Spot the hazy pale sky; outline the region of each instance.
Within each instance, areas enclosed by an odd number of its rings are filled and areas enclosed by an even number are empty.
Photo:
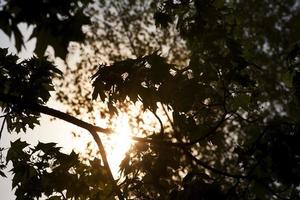
[[[45,142],[54,142],[58,143],[58,146],[65,147],[65,151],[69,150],[76,145],[71,143],[70,141],[76,143],[76,141],[72,140],[71,132],[70,130],[77,128],[66,122],[60,120],[50,121],[50,116],[42,115],[40,122],[40,126],[35,127],[34,130],[30,130],[25,133],[16,134],[16,133],[9,134],[5,128],[0,141],[0,147],[6,148],[10,146],[10,141],[14,141],[20,137],[25,140],[29,143],[35,145],[38,141]],[[0,177],[0,192],[1,196],[0,199],[7,200],[15,200],[14,194],[11,187],[11,177],[5,178]],[[15,54],[16,50],[14,47],[14,39],[10,40],[8,36],[4,34],[2,30],[0,30],[0,48],[9,48],[9,52]],[[26,49],[23,48],[19,55],[22,58],[29,58],[33,56],[33,52],[35,45],[35,38],[26,43]],[[28,38],[32,28],[28,28],[24,23],[20,27],[25,38]],[[57,107],[59,105],[50,100],[48,105]],[[2,119],[0,119],[0,124],[2,123]]]
[[[61,120],[50,121],[51,117],[44,115],[40,119],[40,125],[31,130],[30,129],[24,133],[17,134],[15,133],[9,133],[4,129],[0,142],[0,147],[8,148],[10,145],[10,141],[14,141],[19,138],[23,141],[27,141],[27,143],[34,145],[40,141],[45,143],[50,142],[56,142],[58,147],[63,147],[63,151],[67,153],[74,149],[78,152],[84,152],[85,144],[89,141],[93,141],[93,139],[87,131],[80,129],[73,125]],[[129,137],[131,131],[128,125],[128,120],[126,115],[122,115],[117,119],[118,126],[115,132],[115,134],[110,136],[110,141],[104,139],[103,142],[107,151],[108,158],[112,172],[116,176],[118,176],[119,164],[131,144],[130,135]],[[8,178],[4,178],[0,177],[0,189],[1,199],[10,200],[14,200],[15,198],[12,189],[12,176],[7,172]],[[9,52],[16,54],[16,50],[14,47],[14,38],[11,39],[0,30],[0,48],[9,48]],[[35,39],[26,42],[26,47],[18,54],[20,58],[24,59],[32,57],[35,46]],[[26,41],[29,37],[33,27],[28,28],[25,24],[21,24],[20,29]],[[47,106],[63,111],[64,109],[62,105],[50,99]],[[71,130],[79,130],[81,134],[81,138],[76,140],[72,137]],[[100,124],[107,124],[103,120]],[[2,121],[0,118],[0,125]]]

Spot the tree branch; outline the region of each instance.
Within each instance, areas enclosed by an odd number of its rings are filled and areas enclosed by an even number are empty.
[[[160,140],[162,139],[153,139],[140,137],[132,136],[134,137],[130,137],[134,140],[139,142],[148,143],[154,145],[165,145],[171,147],[184,147],[187,145],[184,143],[175,142]]]
[[[120,200],[124,200],[124,198],[121,191],[116,182],[114,179],[112,172],[111,172],[104,147],[100,138],[96,131],[91,130],[90,132],[94,139],[97,145],[102,158],[105,169],[107,170],[110,181],[113,185],[113,187],[119,199]]]
[[[162,121],[159,117],[154,110],[150,109],[149,110],[151,111],[158,121],[160,125],[160,135],[163,136],[164,134],[164,129]]]
[[[208,137],[216,132],[217,130],[229,117],[226,118],[225,115],[226,117],[225,113],[222,117],[222,119],[213,127],[205,134],[199,138],[193,141],[186,143],[184,143],[188,146],[191,146],[200,142],[201,141],[202,141]]]
[[[245,175],[233,174],[226,172],[220,170],[212,167],[206,163],[198,159],[189,152],[188,150],[184,149],[183,148],[184,153],[192,160],[196,162],[198,164],[214,173],[229,177],[236,178],[247,178],[249,177]]]
[[[0,132],[0,138],[1,140],[3,130],[4,128],[5,123],[6,119],[6,117],[4,117],[1,127]]]
[[[4,102],[8,104],[12,103],[17,105],[24,109],[28,109],[33,111],[38,112],[52,116],[76,125],[89,131],[97,144],[100,153],[104,163],[104,167],[105,167],[108,173],[109,178],[119,199],[120,200],[124,200],[123,196],[114,179],[108,163],[104,147],[99,136],[97,132],[110,133],[111,131],[112,130],[93,125],[78,119],[74,117],[60,111],[44,106],[38,104],[21,98],[5,94],[0,94],[0,101]],[[3,121],[2,128],[4,123]]]
[[[62,195],[63,200],[67,200],[67,199],[61,190],[60,194]]]
[[[163,103],[160,102],[160,103],[167,118],[173,129],[174,130],[175,130],[175,126],[168,113]]]
[[[63,112],[50,108],[46,106],[40,105],[31,101],[14,96],[6,94],[1,94],[0,92],[0,101],[10,104],[10,103],[15,104],[19,106],[24,109],[28,109],[33,111],[42,113],[50,116],[55,117],[73,124],[87,130],[93,130],[97,132],[107,133],[107,134],[112,132],[112,130],[108,128],[104,128],[90,124]]]
[[[78,119],[74,117],[60,111],[44,106],[38,104],[21,98],[5,94],[0,94],[0,101],[10,104],[16,104],[22,108],[27,109],[49,115],[55,117],[73,124],[85,129],[89,131],[93,137],[98,147],[106,169],[108,170],[110,180],[113,185],[115,191],[120,200],[124,200],[122,193],[117,185],[116,181],[114,179],[108,163],[104,147],[99,136],[97,132],[110,133],[112,130],[93,125]],[[203,162],[199,160],[189,153],[186,147],[190,145],[190,143],[176,143],[167,141],[150,139],[146,138],[133,137],[131,138],[135,140],[141,142],[145,142],[150,143],[154,145],[163,145],[161,144],[167,145],[171,147],[178,147],[182,149],[189,158],[193,160],[198,164],[215,173],[230,177],[237,178],[244,178],[247,176],[240,175],[236,175],[230,174],[214,168]],[[220,126],[227,118],[223,118],[217,125],[214,130]]]

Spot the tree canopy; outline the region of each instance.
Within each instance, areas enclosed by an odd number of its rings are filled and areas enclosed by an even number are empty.
[[[1,133],[5,124],[10,132],[20,132],[35,127],[41,114],[46,114],[74,124],[90,132],[101,155],[83,160],[75,151],[68,154],[62,153],[55,143],[39,143],[34,146],[19,139],[13,142],[0,166],[2,171],[11,161],[13,177],[12,184],[17,199],[33,199],[43,197],[53,200],[60,199],[201,199],[205,200],[222,199],[300,199],[300,106],[300,3],[296,0],[257,0],[249,1],[221,0],[109,1],[33,1],[27,2],[12,0],[4,3],[1,9],[1,28],[5,33],[14,35],[18,51],[24,42],[17,26],[21,21],[35,26],[32,37],[37,37],[36,57],[22,61],[2,49],[0,53],[0,103],[3,119]],[[115,180],[110,169],[101,137],[112,130],[94,125],[94,116],[100,102],[107,107],[99,111],[112,118],[120,113],[128,104],[139,102],[144,106],[141,112],[151,111],[160,126],[159,131],[141,130],[142,136],[133,138],[135,142],[120,165],[121,178]],[[61,71],[48,59],[42,56],[48,44],[54,46],[55,54],[65,59],[70,40],[81,42],[79,50],[81,58],[75,66],[68,66]],[[67,113],[45,106],[50,97],[50,91],[55,91],[54,96],[68,108]],[[82,120],[82,113],[89,113],[89,123]],[[58,80],[59,87],[55,87],[54,80]],[[32,12],[31,3],[36,6]],[[83,33],[82,25],[87,25]],[[0,171],[1,177],[6,175]]]

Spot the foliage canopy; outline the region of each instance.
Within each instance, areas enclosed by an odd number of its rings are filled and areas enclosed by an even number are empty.
[[[300,6],[298,0],[266,0],[248,1],[202,0],[156,1],[152,3],[145,1],[104,1],[94,2],[74,1],[54,1],[53,7],[48,5],[50,1],[41,1],[42,10],[36,13],[26,13],[27,4],[9,0],[0,13],[4,16],[1,27],[6,33],[19,35],[16,24],[22,22],[36,25],[34,35],[45,28],[39,16],[45,16],[55,30],[49,32],[59,34],[59,44],[53,43],[54,35],[35,35],[38,41],[36,50],[39,57],[17,63],[17,56],[7,55],[7,51],[1,49],[0,56],[0,102],[9,131],[19,131],[28,127],[33,128],[39,116],[43,113],[68,121],[89,131],[96,140],[102,159],[91,159],[83,162],[74,151],[69,155],[61,153],[54,143],[40,143],[34,147],[20,140],[12,142],[5,161],[13,163],[13,186],[16,190],[17,199],[33,199],[44,195],[51,199],[112,199],[116,196],[121,199],[299,199],[300,175],[300,109],[299,105],[300,95]],[[66,74],[80,77],[83,70],[92,73],[92,91],[84,93],[84,100],[92,99],[106,103],[110,115],[118,114],[118,107],[125,102],[141,102],[144,108],[155,115],[161,126],[159,132],[147,132],[143,138],[135,137],[136,142],[120,165],[122,176],[119,181],[113,179],[98,132],[110,131],[87,123],[70,115],[44,106],[50,97],[49,91],[54,89],[52,82],[54,76],[64,76],[53,64],[42,57],[45,45],[53,45],[60,56],[65,56],[69,40],[83,41],[83,34],[78,32],[82,24],[90,22],[84,13],[89,13],[91,21],[101,19],[98,23],[91,25],[85,41],[87,46],[101,54],[111,52],[109,64],[98,64],[97,70],[87,55],[75,69]],[[63,93],[58,91],[57,99],[71,107],[71,114],[79,116],[81,106],[92,112],[91,103],[75,105],[81,100],[83,85],[78,85],[74,99],[67,99]],[[162,107],[169,121],[162,121],[158,111]],[[71,32],[64,24],[67,19],[75,23]],[[168,56],[163,54],[166,47],[170,48]],[[73,83],[61,83],[67,87]],[[14,6],[22,8],[17,12]],[[106,47],[104,53],[100,47]],[[43,43],[43,49],[38,45]]]

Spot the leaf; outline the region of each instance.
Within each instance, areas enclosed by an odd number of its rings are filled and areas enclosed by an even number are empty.
[[[196,141],[202,137],[206,134],[208,133],[209,129],[209,127],[207,125],[201,124],[199,125],[198,125],[192,129],[191,130],[190,134],[189,135],[189,139],[192,141]]]
[[[11,19],[11,14],[9,12],[1,10],[0,13],[0,26],[2,31],[8,36],[10,36],[12,31],[9,21],[10,17]]]
[[[12,186],[13,190],[16,186],[18,186],[19,183],[23,181],[23,176],[22,172],[24,171],[19,171],[21,172],[17,173],[13,176],[12,182]]]
[[[59,153],[59,149],[60,149],[59,147],[55,147],[56,145],[56,143],[44,143],[40,142],[36,145],[35,150],[35,151],[39,151],[40,150],[44,152],[46,154],[50,154],[48,155]]]
[[[0,176],[5,177],[3,178],[7,178],[7,177],[4,172],[0,170]]]
[[[251,98],[249,95],[245,94],[241,94],[239,95],[235,97],[234,96],[234,100],[232,104],[232,108],[235,110],[238,110],[240,108],[246,109],[249,105]]]
[[[51,197],[47,199],[49,200],[61,200],[62,199],[61,196],[51,196]]]
[[[28,142],[27,144],[24,140],[23,142],[19,139],[14,142],[11,142],[11,146],[9,150],[8,151],[6,158],[7,163],[9,161],[13,161],[21,156],[25,154],[23,151],[24,148],[28,146]]]
[[[168,27],[169,23],[173,22],[172,21],[172,20],[171,16],[165,13],[161,12],[156,12],[154,15],[154,19],[157,25],[161,25],[164,28]]]
[[[17,50],[20,51],[21,51],[21,49],[24,45],[23,36],[20,30],[17,26],[12,26],[12,29],[14,33],[15,39],[15,45]]]

